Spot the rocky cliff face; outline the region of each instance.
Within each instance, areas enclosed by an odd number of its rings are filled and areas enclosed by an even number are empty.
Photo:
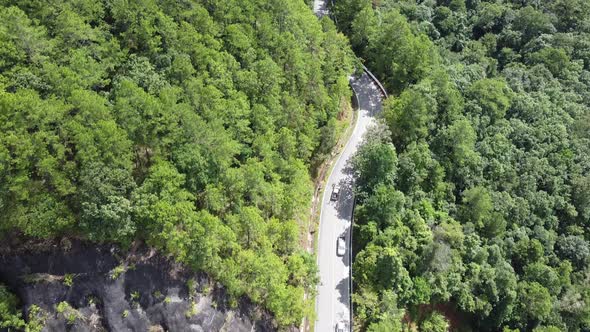
[[[4,239],[0,245],[0,282],[5,284],[20,298],[26,317],[36,305],[41,309],[39,315],[45,322],[44,331],[253,331],[275,331],[270,315],[251,304],[247,299],[229,302],[223,288],[218,287],[202,274],[192,273],[147,249],[132,249],[128,254],[113,246],[99,246],[84,242],[66,240],[45,242]]]

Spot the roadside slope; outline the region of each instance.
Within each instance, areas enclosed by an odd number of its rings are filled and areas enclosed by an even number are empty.
[[[359,77],[351,80],[351,84],[359,100],[358,120],[351,136],[335,165],[328,179],[323,197],[318,240],[318,261],[320,276],[316,306],[317,319],[315,325],[315,331],[330,331],[338,321],[348,321],[350,316],[350,256],[348,252],[342,257],[336,256],[336,241],[339,236],[345,235],[347,240],[347,251],[350,247],[350,237],[352,213],[354,198],[352,194],[352,175],[348,167],[349,161],[355,153],[366,131],[375,121],[375,116],[381,111],[382,97],[381,92],[368,75],[365,73]],[[338,201],[330,201],[331,188],[335,185],[341,185],[341,190]]]

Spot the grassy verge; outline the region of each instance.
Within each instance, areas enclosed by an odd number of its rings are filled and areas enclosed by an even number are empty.
[[[336,125],[336,135],[339,139],[335,145],[329,158],[320,166],[320,170],[317,177],[314,181],[314,194],[312,200],[312,207],[309,219],[309,241],[306,249],[317,254],[318,246],[318,235],[319,221],[321,210],[321,205],[327,179],[330,174],[336,160],[338,159],[351,135],[357,120],[358,112],[354,112],[350,100],[343,100],[341,103],[341,112]],[[314,331],[315,318],[309,316],[304,319],[303,327],[302,331]],[[315,308],[315,294],[311,294],[309,303]]]
[[[336,132],[339,139],[334,147],[330,157],[322,166],[324,168],[323,172],[319,174],[315,182],[315,193],[314,200],[316,207],[310,217],[312,227],[311,232],[313,236],[312,242],[313,252],[317,252],[317,238],[319,223],[319,219],[321,211],[321,205],[327,179],[330,174],[336,160],[338,159],[351,135],[357,120],[358,112],[354,112],[350,101],[342,102],[342,119],[338,120]]]

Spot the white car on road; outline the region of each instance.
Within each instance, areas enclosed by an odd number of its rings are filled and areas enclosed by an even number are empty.
[[[344,256],[346,249],[346,241],[344,235],[341,236],[337,238],[337,256]]]
[[[335,331],[338,332],[345,332],[345,326],[344,322],[338,322],[336,325]]]

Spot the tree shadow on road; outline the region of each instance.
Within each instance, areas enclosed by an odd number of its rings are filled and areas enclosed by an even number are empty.
[[[354,204],[354,193],[353,189],[354,181],[354,171],[351,165],[351,161],[347,159],[345,166],[342,171],[345,177],[338,182],[338,184],[340,187],[340,196],[336,202],[335,208],[337,211],[337,215],[339,219],[344,219],[351,222],[352,216],[352,212]]]
[[[344,236],[346,240],[346,251],[344,255],[339,257],[342,261],[345,267],[349,267],[351,263],[350,262],[350,252],[351,248],[350,237],[350,227],[346,227],[346,229],[338,236]]]
[[[336,288],[338,292],[338,301],[344,305],[345,305],[348,310],[350,310],[350,294],[349,296],[350,276],[348,275],[340,281],[337,285]],[[343,317],[344,319],[348,319],[348,317]]]
[[[362,75],[356,78],[351,82],[358,99],[359,107],[360,111],[367,112],[370,117],[374,117],[381,112],[382,99],[383,97],[380,90],[366,73],[363,73]]]

